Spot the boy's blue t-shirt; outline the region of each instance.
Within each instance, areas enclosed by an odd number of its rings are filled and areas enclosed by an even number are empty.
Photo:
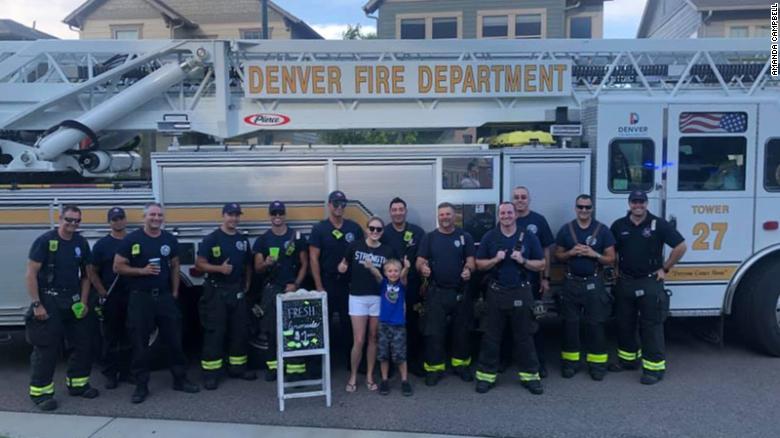
[[[385,277],[382,281],[380,289],[381,292],[380,313],[379,321],[391,325],[405,325],[405,316],[404,312],[405,298],[406,291],[404,285],[399,281],[392,285]]]

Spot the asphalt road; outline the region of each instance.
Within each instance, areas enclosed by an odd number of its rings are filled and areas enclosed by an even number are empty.
[[[413,378],[416,394],[410,398],[402,397],[397,379],[390,395],[385,397],[367,391],[362,384],[354,395],[345,393],[346,371],[335,369],[333,388],[334,406],[326,408],[323,398],[290,400],[284,413],[278,412],[275,383],[227,381],[216,391],[190,395],[170,391],[171,378],[167,371],[154,372],[150,388],[153,393],[145,404],[133,405],[129,402],[132,386],[125,385],[114,391],[102,390],[102,377],[93,370],[93,379],[101,390],[101,396],[93,401],[67,397],[64,385],[64,366],[58,369],[56,381],[61,413],[107,416],[227,422],[439,433],[466,435],[531,437],[689,437],[768,437],[780,434],[777,409],[780,404],[780,359],[767,357],[742,346],[738,339],[728,339],[724,348],[704,342],[692,334],[691,325],[672,321],[667,330],[668,356],[667,377],[661,384],[649,387],[638,384],[638,372],[610,373],[604,382],[593,382],[584,372],[569,381],[560,377],[557,361],[550,363],[551,376],[545,380],[545,395],[532,396],[514,381],[512,371],[500,375],[497,387],[486,395],[475,394],[474,387],[450,375],[434,388],[425,387],[420,379]],[[17,333],[12,344],[0,345],[0,411],[34,411],[27,395],[29,349]],[[549,357],[558,355],[558,331],[556,326],[546,326]],[[192,366],[191,378],[199,380],[196,367]]]

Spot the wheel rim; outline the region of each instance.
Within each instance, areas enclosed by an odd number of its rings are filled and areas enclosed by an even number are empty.
[[[780,326],[780,296],[778,296],[778,299],[776,305],[776,320],[779,326]]]

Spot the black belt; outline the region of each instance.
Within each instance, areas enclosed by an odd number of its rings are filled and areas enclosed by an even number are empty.
[[[587,276],[578,276],[567,272],[566,277],[568,279],[578,281],[590,281],[599,278],[599,274],[597,273]]]
[[[531,286],[529,281],[524,281],[517,285],[511,287],[503,286],[498,283],[494,281],[489,283],[488,287],[492,290],[507,291],[520,289]]]
[[[620,278],[623,279],[633,280],[637,280],[655,277],[655,272],[653,272],[653,273],[636,276],[628,274],[622,273],[620,274]]]
[[[240,282],[230,282],[218,281],[213,279],[209,279],[207,278],[206,282],[208,282],[213,286],[219,288],[242,288],[242,283]]]
[[[153,288],[151,289],[136,289],[132,290],[132,293],[147,294],[151,296],[156,297],[162,295],[168,291],[158,288]]]

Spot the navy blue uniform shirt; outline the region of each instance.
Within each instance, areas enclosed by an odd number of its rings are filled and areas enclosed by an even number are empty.
[[[108,234],[96,242],[92,250],[92,263],[95,267],[102,283],[105,289],[109,290],[116,276],[113,270],[113,266],[114,258],[121,244],[122,239],[117,239]],[[121,280],[117,280],[117,287],[121,287]]]
[[[443,234],[437,229],[429,233],[422,239],[418,252],[418,256],[427,259],[432,272],[432,278],[436,285],[447,288],[457,288],[461,283],[461,274],[467,258],[475,256],[475,248],[474,241],[471,235],[459,228],[455,228],[451,234]]]
[[[221,283],[235,284],[244,282],[247,264],[251,262],[251,253],[248,238],[238,231],[232,235],[226,233],[220,228],[218,228],[203,239],[198,248],[198,256],[205,258],[209,264],[216,265],[222,265],[227,259],[232,267],[232,273],[226,276],[220,273],[208,273],[209,278]]]
[[[78,292],[81,288],[81,269],[91,262],[91,255],[88,243],[79,233],[74,233],[70,240],[61,239],[56,229],[47,232],[37,238],[33,243],[29,252],[29,259],[42,264],[37,276],[39,288],[52,288]],[[50,262],[53,262],[54,268],[53,280],[50,285],[47,280]]]
[[[117,254],[129,260],[129,265],[134,268],[143,268],[149,264],[151,259],[160,258],[160,271],[159,275],[141,276],[127,276],[127,283],[130,290],[146,291],[157,288],[160,292],[171,292],[171,273],[170,261],[178,256],[178,239],[166,230],[161,230],[161,234],[157,237],[151,237],[144,232],[142,227],[127,235],[120,246]]]
[[[682,235],[665,220],[648,213],[644,221],[636,226],[630,219],[630,213],[624,217],[617,220],[611,226],[612,233],[616,240],[616,249],[618,253],[620,275],[626,275],[637,278],[647,276],[657,271],[663,267],[663,248],[664,244],[674,247],[685,241]]]
[[[614,237],[607,226],[596,221],[592,220],[590,225],[584,229],[579,226],[576,220],[561,227],[557,235],[556,245],[567,251],[572,249],[577,244],[588,245],[598,253],[602,255],[605,249],[615,246],[616,242]],[[599,263],[595,258],[582,256],[570,257],[567,263],[570,273],[576,276],[585,277],[594,275],[597,271]],[[571,233],[571,229],[573,229],[576,237],[576,242]],[[597,226],[599,227],[599,231],[594,235]]]
[[[272,230],[268,230],[255,241],[253,247],[253,253],[263,255],[264,259],[268,258],[272,252],[276,255],[276,262],[266,272],[270,277],[270,282],[274,285],[284,288],[287,284],[295,283],[300,267],[300,253],[306,250],[306,244],[305,240],[301,238],[300,233],[288,227],[287,231],[282,235],[276,235]]]
[[[512,236],[506,236],[501,231],[499,226],[485,233],[480,243],[477,253],[477,259],[492,259],[501,250],[506,251],[506,257],[492,268],[491,274],[493,278],[500,286],[508,288],[515,288],[530,280],[529,275],[531,271],[527,270],[510,257],[514,250],[520,251],[523,257],[528,260],[540,260],[544,259],[544,253],[538,238],[533,234],[522,230],[518,228]]]
[[[321,249],[320,250],[319,260],[320,264],[320,274],[323,276],[330,276],[335,277],[338,273],[338,265],[346,253],[348,246],[354,242],[364,240],[364,234],[362,229],[356,222],[344,218],[342,227],[338,229],[334,227],[330,220],[326,219],[313,226],[309,239],[309,246]]]

